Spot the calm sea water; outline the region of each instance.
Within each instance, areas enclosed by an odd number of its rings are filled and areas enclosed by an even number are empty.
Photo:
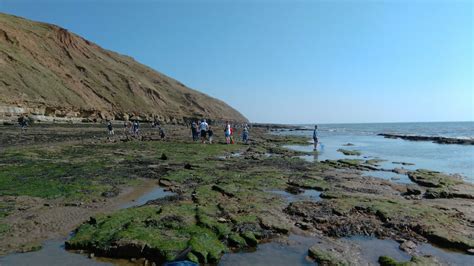
[[[304,157],[310,160],[343,159],[341,158],[367,159],[377,158],[387,160],[380,165],[388,169],[398,168],[415,169],[429,169],[454,174],[460,174],[469,182],[474,183],[474,145],[456,145],[438,144],[422,141],[410,141],[398,139],[389,139],[376,135],[380,133],[393,133],[428,136],[443,136],[461,138],[474,138],[474,122],[441,122],[439,123],[390,123],[368,124],[324,124],[318,125],[319,132],[322,145],[318,148],[319,152],[318,156]],[[302,135],[311,138],[313,131],[281,131],[276,134]],[[336,150],[342,148],[352,150],[358,150],[362,152],[362,156],[346,156]],[[291,147],[295,149],[305,151],[312,151],[312,145]],[[406,165],[394,164],[394,162],[401,162],[412,163],[415,165]],[[309,129],[315,125],[303,125]],[[355,146],[343,146],[350,142]]]

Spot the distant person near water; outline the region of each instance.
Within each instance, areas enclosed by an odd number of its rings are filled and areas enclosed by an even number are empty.
[[[243,129],[242,138],[242,139],[245,144],[248,144],[249,136],[249,129],[247,124],[245,124]]]
[[[226,125],[224,131],[226,142],[226,144],[230,144],[231,142],[231,127],[228,121],[227,123],[226,121]]]
[[[209,142],[211,145],[213,141],[213,135],[214,133],[210,125],[207,133],[208,134],[208,138]]]
[[[316,124],[313,132],[314,149],[316,152],[317,148],[317,147],[319,140],[318,126]]]
[[[107,124],[108,134],[109,136],[113,136],[114,134],[113,126],[110,120]]]
[[[206,142],[206,138],[207,132],[209,128],[209,126],[205,119],[201,122],[199,129],[200,127],[201,142],[204,143]]]

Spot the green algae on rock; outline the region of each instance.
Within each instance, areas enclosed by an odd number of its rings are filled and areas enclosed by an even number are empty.
[[[388,256],[380,256],[378,260],[380,266],[425,266],[438,265],[442,265],[442,264],[432,257],[428,256],[414,256],[409,260],[411,261],[403,262],[399,262],[392,258]]]
[[[362,153],[360,151],[354,150],[338,149],[337,151],[342,153],[347,156],[360,156]]]

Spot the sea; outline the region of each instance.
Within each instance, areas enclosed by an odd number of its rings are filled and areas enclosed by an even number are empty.
[[[380,167],[385,169],[404,168],[409,170],[426,169],[460,175],[467,182],[474,183],[474,145],[439,144],[428,141],[413,141],[398,139],[391,139],[378,136],[379,133],[386,133],[427,136],[439,136],[455,138],[474,138],[474,122],[425,122],[421,123],[377,123],[355,124],[318,124],[320,143],[318,147],[318,152],[310,156],[302,156],[305,160],[314,161],[319,161],[339,159],[381,159]],[[296,125],[307,130],[281,130],[273,133],[280,134],[306,136],[311,139],[314,125]],[[372,176],[396,180],[400,182],[410,182],[406,176],[394,174],[386,171],[379,172],[371,172]],[[292,149],[309,152],[313,150],[312,143],[306,145],[292,145],[287,147]],[[361,156],[346,156],[337,149],[356,150],[361,152]],[[353,146],[346,146],[349,142]]]

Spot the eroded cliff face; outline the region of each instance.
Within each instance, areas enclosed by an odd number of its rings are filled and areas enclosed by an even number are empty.
[[[243,122],[247,120],[244,116],[224,102],[189,88],[181,83],[137,62],[132,58],[109,51],[58,26],[36,22],[5,14],[0,14],[0,120],[14,120],[20,115],[27,114],[37,120],[97,121],[104,119],[125,119],[156,120],[179,123],[191,118],[205,118],[217,120],[226,120]]]

